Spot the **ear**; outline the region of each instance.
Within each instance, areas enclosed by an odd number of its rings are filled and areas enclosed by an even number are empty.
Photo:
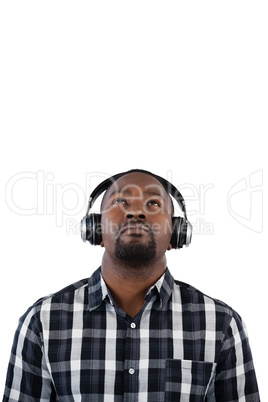
[[[100,246],[103,247],[104,247],[104,243],[105,242],[101,241]]]
[[[172,248],[172,246],[170,242],[167,249],[167,251],[170,251]]]

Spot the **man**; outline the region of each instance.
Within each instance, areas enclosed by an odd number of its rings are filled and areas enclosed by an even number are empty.
[[[247,401],[256,402],[260,401],[250,349],[246,333],[239,315],[224,303],[210,298],[191,286],[174,280],[166,265],[166,251],[172,249],[173,221],[173,204],[165,186],[151,172],[131,171],[123,174],[109,186],[103,197],[101,209],[101,232],[100,245],[105,248],[101,266],[89,279],[78,282],[53,295],[37,301],[21,319],[14,341],[3,402],[62,401],[94,401],[148,401],[152,402],[181,401]]]

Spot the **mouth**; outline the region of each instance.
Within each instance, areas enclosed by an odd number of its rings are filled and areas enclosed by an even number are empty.
[[[119,232],[119,236],[120,235],[124,233],[128,235],[135,236],[141,236],[145,233],[149,233],[150,232],[150,228],[148,225],[141,223],[128,223],[124,225],[123,226]]]

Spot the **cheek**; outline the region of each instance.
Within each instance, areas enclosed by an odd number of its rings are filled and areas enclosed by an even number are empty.
[[[154,235],[157,236],[164,241],[164,239],[167,239],[168,241],[171,239],[172,231],[172,222],[171,218],[168,218],[164,217],[157,222],[152,223],[151,225]]]
[[[102,215],[101,219],[101,223],[102,237],[105,242],[105,238],[106,239],[110,237],[114,237],[117,235],[120,225],[118,221],[116,221],[109,213],[109,216],[105,214],[106,215]]]

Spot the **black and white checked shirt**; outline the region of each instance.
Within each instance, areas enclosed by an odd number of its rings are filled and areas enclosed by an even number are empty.
[[[168,269],[152,288],[147,293],[144,306],[138,315],[132,319],[115,306],[99,269],[89,278],[76,283],[55,294],[39,300],[32,306],[20,320],[12,350],[3,402],[89,402],[141,402],[146,401],[150,402],[187,401],[256,402],[260,401],[250,349],[246,333],[239,315],[224,303],[209,297],[189,285],[174,280]]]

